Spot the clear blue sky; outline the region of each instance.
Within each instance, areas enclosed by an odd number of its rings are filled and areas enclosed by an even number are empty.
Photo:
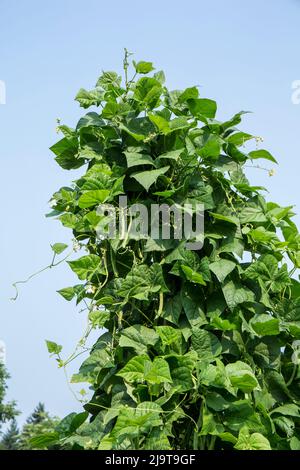
[[[56,222],[44,217],[50,195],[63,184],[68,184],[74,175],[58,168],[48,148],[57,140],[55,118],[73,126],[82,112],[73,98],[80,87],[92,87],[102,69],[121,71],[124,46],[135,53],[138,60],[152,60],[157,68],[165,70],[169,88],[182,88],[198,83],[202,95],[218,101],[220,119],[228,117],[242,109],[254,111],[244,119],[243,129],[265,138],[264,146],[272,152],[280,164],[274,177],[269,178],[267,173],[251,170],[252,181],[267,186],[270,191],[269,198],[284,205],[299,204],[300,144],[300,107],[291,103],[291,83],[300,78],[300,1],[292,0],[226,0],[186,0],[182,2],[166,0],[152,0],[148,3],[135,0],[109,2],[97,0],[86,2],[75,0],[28,1],[1,0],[0,59],[0,79],[5,81],[7,89],[7,105],[0,105],[1,205],[2,222],[1,233],[1,299],[0,336],[7,344],[7,365],[11,374],[9,396],[15,398],[25,415],[29,414],[39,400],[44,401],[48,409],[61,416],[79,407],[67,387],[63,374],[49,358],[43,341],[47,338],[63,344],[66,351],[70,353],[84,326],[85,319],[72,304],[68,304],[56,293],[57,289],[74,284],[75,278],[68,268],[63,266],[43,274],[22,287],[19,299],[14,303],[8,300],[12,294],[11,283],[48,264],[51,255],[49,244],[58,241],[68,241],[70,234]]]

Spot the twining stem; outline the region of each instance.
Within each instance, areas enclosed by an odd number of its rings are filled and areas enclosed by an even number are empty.
[[[211,436],[211,440],[209,446],[208,445],[208,450],[214,450],[215,443],[216,439],[216,436]]]
[[[202,425],[203,413],[204,404],[204,400],[202,400],[198,419],[195,430],[194,429],[193,444],[193,450],[199,450],[199,431]],[[202,440],[200,437],[201,441],[201,448],[203,447]],[[201,450],[203,450],[202,448]]]
[[[291,385],[295,377],[298,367],[298,365],[296,364],[294,364],[293,369],[291,376],[286,385],[289,386]]]
[[[28,282],[34,277],[38,275],[47,270],[57,266],[67,260],[69,257],[73,252],[73,249],[70,253],[61,260],[55,263],[54,261],[55,261],[56,254],[54,253],[51,263],[45,267],[30,275],[27,279],[18,281],[12,284],[16,292],[15,296],[10,299],[10,300],[14,301],[18,298],[19,292],[18,288],[17,287],[18,284],[24,284]]]
[[[71,387],[68,375],[66,368],[66,366],[64,366],[63,369],[65,377],[67,384],[67,386],[69,390],[75,399],[77,401],[81,403],[81,399],[80,401],[77,396],[76,395],[76,394],[72,388],[72,385]]]
[[[110,258],[113,271],[115,277],[118,277],[118,271],[116,263],[115,258],[112,247],[111,246],[110,244]]]
[[[130,54],[129,53],[127,49],[126,48],[124,49],[125,53],[125,54],[123,62],[123,66],[125,74],[125,83],[127,89],[128,83],[128,69],[129,65],[128,58]]]
[[[159,295],[159,305],[157,313],[158,318],[162,313],[164,305],[164,296],[162,292]]]

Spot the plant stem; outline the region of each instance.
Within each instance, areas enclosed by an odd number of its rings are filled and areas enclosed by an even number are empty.
[[[162,291],[159,295],[159,307],[157,313],[158,318],[162,313],[164,304],[164,297]]]
[[[298,365],[296,364],[294,364],[293,369],[291,376],[286,385],[289,386],[291,385],[294,379],[295,375],[297,371]]]
[[[208,450],[214,450],[215,440],[216,442],[216,436],[211,436],[211,440],[209,446],[208,445]]]
[[[118,272],[116,264],[114,255],[113,250],[111,246],[111,244],[109,248],[110,250],[110,257],[111,263],[113,270],[114,276],[117,277],[118,277]]]
[[[193,442],[193,450],[199,450],[199,431],[201,427],[202,423],[202,419],[204,403],[204,400],[202,400],[200,410],[198,419],[196,427],[194,431]],[[202,444],[202,439],[200,436],[200,441],[201,443]],[[201,447],[203,446],[201,444]]]

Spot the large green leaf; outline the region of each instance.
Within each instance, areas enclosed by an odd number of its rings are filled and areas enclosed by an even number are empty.
[[[147,171],[138,172],[131,175],[141,186],[143,186],[146,191],[148,191],[151,186],[156,182],[159,177],[160,176],[164,174],[169,170],[169,166],[167,166],[159,169]]]
[[[256,138],[252,135],[247,133],[241,132],[235,132],[229,136],[227,140],[231,143],[238,146],[244,145],[247,141]]]
[[[164,346],[169,346],[173,344],[174,343],[180,343],[181,339],[181,333],[179,329],[176,329],[170,326],[164,325],[166,326],[158,326],[156,327],[156,331],[160,337],[161,341]]]
[[[151,430],[155,427],[159,426],[163,423],[160,417],[161,408],[157,405],[151,402],[145,402],[140,404],[139,404],[137,408],[123,408],[120,412],[116,423],[111,433],[111,437],[121,440],[128,438],[128,437],[133,438],[141,434]]]
[[[171,383],[172,381],[169,366],[167,361],[162,358],[158,357],[155,357],[152,366],[146,372],[144,377],[147,382],[151,384]]]
[[[172,448],[169,441],[168,437],[165,431],[161,429],[157,428],[156,428],[151,431],[151,432],[145,442],[144,446],[145,450],[156,450],[154,451],[161,450],[171,450]]]
[[[268,389],[270,393],[279,403],[290,402],[292,397],[290,392],[286,384],[285,380],[283,376],[280,372],[273,370],[265,372],[265,381]]]
[[[127,382],[146,381],[150,384],[158,384],[172,382],[169,366],[167,361],[162,358],[156,357],[152,363],[148,356],[142,355],[132,358],[118,374],[120,376],[124,378]]]
[[[192,345],[193,349],[197,352],[198,356],[201,361],[209,361],[207,362],[213,361],[216,357],[220,355],[222,351],[222,347],[217,337],[212,333],[202,329],[197,328],[193,328],[192,337]]]
[[[198,155],[204,159],[209,159],[212,161],[216,161],[219,156],[221,152],[221,144],[222,142],[220,138],[216,136],[209,136],[204,142],[203,140],[203,145],[198,149],[197,150]]]
[[[150,268],[146,265],[134,266],[132,269],[121,282],[121,283],[118,287],[117,295],[128,299],[131,297],[142,300],[148,298],[149,293],[168,292],[168,289],[165,283],[162,267],[158,263],[154,263]]]
[[[241,111],[237,113],[231,118],[231,119],[222,123],[222,128],[224,131],[233,127],[234,127],[241,122],[241,118],[243,115],[248,113],[248,111]]]
[[[62,346],[52,341],[46,340],[46,344],[48,352],[51,354],[59,354],[62,350]]]
[[[35,436],[30,439],[30,445],[35,449],[46,449],[49,447],[58,443],[60,437],[59,433],[55,432],[46,432],[38,436]]]
[[[177,324],[179,319],[180,314],[182,310],[182,302],[179,293],[172,298],[169,298],[166,303],[162,313],[162,317],[174,324]]]
[[[187,280],[191,281],[193,283],[202,285],[206,285],[206,283],[203,278],[202,274],[195,271],[188,266],[184,265],[182,265],[181,268]]]
[[[272,410],[270,414],[280,414],[286,416],[290,416],[298,418],[300,417],[300,409],[298,405],[291,403],[290,404],[286,404],[278,407]]]
[[[125,152],[124,152],[126,157],[127,163],[128,168],[135,166],[146,165],[150,165],[154,166],[154,162],[151,157],[152,156],[141,153],[127,151]]]
[[[227,305],[232,311],[236,306],[245,302],[251,302],[255,300],[254,293],[249,289],[243,286],[232,280],[228,280],[222,287],[222,289]]]
[[[199,432],[200,436],[204,436],[208,435],[217,436],[222,433],[224,432],[224,428],[222,424],[217,421],[212,413],[208,412],[208,410],[204,409],[203,414],[202,421],[202,425],[200,433]]]
[[[253,151],[248,154],[251,159],[266,159],[275,163],[277,163],[276,159],[267,151],[265,150],[257,150]]]
[[[156,164],[162,160],[171,160],[178,161],[179,158],[182,153],[183,153],[184,149],[180,149],[176,150],[172,150],[168,152],[162,154],[157,157],[155,161]]]
[[[300,450],[300,439],[299,439],[295,436],[293,436],[290,441],[290,446],[291,450]]]
[[[253,329],[258,335],[263,336],[267,336],[278,335],[280,332],[279,324],[279,320],[267,314],[259,314],[261,315],[257,315],[251,319],[250,324]]]
[[[196,352],[192,351],[184,355],[171,355],[165,358],[169,365],[172,379],[174,387],[182,392],[190,390],[194,388],[194,382],[192,374],[196,364],[197,356]]]
[[[153,70],[154,70],[153,63],[151,62],[141,61],[137,62],[139,63],[133,62],[137,73],[142,74],[147,74]]]
[[[242,210],[239,216],[240,221],[242,224],[251,223],[264,223],[268,220],[265,214],[261,208],[259,207],[245,206]]]
[[[256,364],[260,367],[266,369],[276,369],[280,366],[281,352],[281,345],[280,340],[275,338],[271,336],[272,337],[256,338],[252,340],[254,341],[249,342],[249,352],[252,356]]]
[[[162,87],[160,82],[156,79],[152,77],[141,77],[136,83],[134,92],[133,99],[140,102],[148,108],[151,109],[155,108],[159,103],[162,91]]]
[[[188,102],[189,108],[191,112],[194,116],[199,117],[214,118],[216,113],[217,107],[216,102],[212,100],[208,99],[204,99],[198,98],[200,99],[190,99]]]
[[[157,114],[150,114],[149,118],[153,124],[157,127],[160,133],[166,135],[170,134],[173,132],[183,129],[188,128],[190,125],[186,117],[181,116],[174,119],[170,121],[165,119],[165,118]]]
[[[84,159],[77,158],[78,154],[78,142],[77,138],[69,138],[65,137],[52,146],[50,149],[56,156],[55,160],[62,168],[68,170],[72,169],[76,169],[80,167],[85,163]]]
[[[153,125],[149,119],[145,117],[139,117],[135,118],[132,118],[125,123],[127,124],[120,124],[120,128],[127,134],[129,135],[135,140],[139,142],[142,141],[154,131],[155,129]]]
[[[120,337],[119,344],[122,347],[129,347],[134,349],[137,353],[142,354],[147,351],[148,346],[153,346],[159,340],[159,336],[155,331],[142,325],[134,325],[123,330]]]
[[[220,214],[219,213],[211,212],[210,214],[212,215],[214,219],[230,223],[236,225],[238,225],[238,219],[236,216],[232,216]]]
[[[266,437],[259,433],[256,433],[250,434],[247,429],[242,429],[239,434],[237,442],[234,447],[238,450],[271,450],[271,448],[270,443]]]
[[[84,128],[95,127],[101,127],[105,126],[105,121],[100,117],[98,113],[94,112],[89,112],[84,116],[80,119],[76,127],[76,131]]]
[[[232,261],[225,259],[221,259],[215,262],[214,262],[209,265],[210,270],[214,273],[220,282],[224,282],[225,278],[236,268],[236,263]]]
[[[295,425],[294,420],[285,416],[275,416],[277,417],[273,417],[273,424],[275,424],[277,428],[287,436],[287,438],[291,438],[293,436],[295,429]]]
[[[97,189],[99,190],[95,190],[87,191],[81,195],[78,201],[78,204],[80,208],[86,208],[100,204],[104,202],[108,199],[110,192],[109,190],[101,189]]]
[[[110,368],[114,366],[111,355],[107,349],[103,347],[103,348],[99,349],[95,349],[90,355],[82,364],[79,370],[79,373],[72,376],[71,382],[74,383],[87,382],[94,383],[96,380],[98,375],[102,368]]]
[[[94,274],[103,273],[101,258],[97,255],[91,254],[92,255],[87,255],[73,261],[69,261],[68,263],[71,268],[73,272],[75,272],[80,280],[88,279]]]
[[[192,289],[186,287],[182,288],[181,295],[181,300],[184,311],[187,319],[189,323],[192,327],[199,327],[207,323],[207,320],[205,315],[204,308],[202,301],[201,296],[195,295],[193,291],[193,286]]]
[[[226,371],[233,387],[239,388],[241,390],[246,393],[250,392],[258,386],[258,383],[253,371],[249,365],[241,361],[237,361],[237,362],[226,365]]]
[[[266,255],[262,255],[255,263],[253,263],[249,266],[245,272],[246,276],[251,279],[261,279],[265,284],[267,289],[275,292],[279,292],[287,286],[290,282],[290,278],[287,269],[287,265],[283,265],[279,270],[278,266],[278,262],[276,258],[270,254]]]
[[[132,358],[127,363],[117,374],[122,377],[129,382],[142,381],[144,380],[145,370],[146,368],[150,369],[152,364],[148,356],[144,355],[140,355]]]
[[[54,253],[56,254],[60,254],[68,248],[68,245],[63,243],[56,243],[51,246],[51,247]]]

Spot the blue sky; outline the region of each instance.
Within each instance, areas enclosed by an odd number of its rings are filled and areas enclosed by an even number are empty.
[[[19,299],[15,303],[9,300],[13,293],[11,283],[48,264],[51,256],[50,243],[70,240],[70,234],[56,222],[43,216],[48,210],[47,202],[54,191],[74,178],[74,174],[60,170],[48,148],[57,140],[55,118],[60,117],[65,124],[74,125],[82,112],[73,98],[80,87],[92,88],[102,69],[121,71],[124,46],[134,52],[136,59],[153,61],[157,69],[164,68],[169,88],[183,88],[197,84],[203,96],[215,99],[219,105],[218,118],[226,118],[243,109],[254,112],[245,117],[242,129],[265,138],[264,146],[280,161],[274,177],[270,178],[266,172],[251,170],[251,180],[257,185],[262,184],[269,188],[269,199],[284,205],[296,204],[299,213],[300,133],[300,105],[291,104],[292,82],[300,79],[299,30],[300,0],[253,0],[246,2],[235,0],[187,0],[183,2],[152,0],[148,3],[135,0],[108,2],[92,0],[86,3],[76,0],[27,1],[1,0],[0,59],[0,80],[5,80],[7,92],[6,105],[0,105],[1,204],[2,228],[0,235],[1,259],[0,280],[1,284],[0,337],[7,345],[7,365],[11,375],[9,396],[16,399],[25,416],[29,414],[38,401],[44,401],[51,412],[61,416],[80,407],[68,389],[63,373],[48,356],[43,340],[52,339],[63,345],[66,352],[71,352],[85,325],[85,318],[74,305],[66,302],[56,293],[57,289],[74,284],[75,278],[65,265],[44,273],[21,288]]]

